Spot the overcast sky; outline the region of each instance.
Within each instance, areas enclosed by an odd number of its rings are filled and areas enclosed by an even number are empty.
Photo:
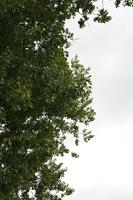
[[[128,8],[113,10],[111,7],[111,10],[113,17],[112,21],[103,25],[94,23],[87,26],[85,29],[79,30],[76,21],[69,22],[69,26],[75,34],[75,38],[80,38],[74,41],[70,49],[70,57],[74,57],[77,53],[81,63],[91,67],[92,80],[93,84],[93,102],[96,113],[96,119],[91,128],[95,136],[88,144],[83,143],[77,148],[80,155],[79,159],[71,159],[70,157],[65,160],[65,165],[67,165],[68,169],[65,179],[72,186],[76,189],[75,193],[67,198],[65,200],[133,200],[133,28],[132,24],[133,16],[133,8]]]

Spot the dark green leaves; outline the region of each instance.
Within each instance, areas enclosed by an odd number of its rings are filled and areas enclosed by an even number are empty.
[[[74,190],[61,180],[66,170],[62,168],[62,164],[58,164],[55,158],[70,152],[73,158],[79,156],[71,151],[65,144],[65,140],[70,133],[75,139],[75,144],[78,145],[81,134],[86,142],[90,140],[93,136],[88,129],[90,122],[94,120],[95,113],[91,106],[92,101],[91,94],[91,78],[89,69],[85,69],[79,62],[76,56],[69,64],[67,60],[69,43],[73,36],[65,26],[65,21],[80,14],[79,24],[81,28],[85,26],[86,21],[97,11],[95,0],[60,0],[62,1],[54,0],[1,0],[0,3],[0,198],[3,200],[30,200],[29,191],[34,191],[34,197],[31,199],[44,200],[60,200],[66,195],[70,195]],[[93,20],[102,23],[108,22],[111,18],[107,10],[98,8],[99,12]],[[132,0],[115,1],[116,7],[118,7],[122,1],[124,6],[133,6]],[[81,124],[85,128],[84,132],[79,129]]]
[[[103,9],[101,9],[98,14],[97,17],[94,18],[94,21],[96,21],[100,23],[104,23],[110,21],[111,20],[111,16],[109,16],[108,11]]]
[[[117,7],[119,7],[121,3],[123,6],[127,6],[132,7],[133,5],[133,1],[131,0],[116,0],[115,5]]]

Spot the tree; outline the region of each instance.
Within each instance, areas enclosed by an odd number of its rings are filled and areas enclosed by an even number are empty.
[[[29,190],[35,191],[35,198],[39,200],[60,200],[65,195],[71,194],[73,190],[65,183],[61,179],[64,175],[65,169],[62,168],[62,164],[57,164],[55,158],[59,155],[70,152],[64,143],[68,133],[75,137],[75,143],[78,144],[79,130],[79,124],[82,123],[87,126],[94,118],[95,113],[91,106],[91,77],[89,71],[84,68],[79,62],[77,58],[73,59],[71,64],[68,63],[67,58],[68,54],[66,50],[69,44],[67,40],[72,39],[72,35],[68,30],[64,28],[65,21],[80,12],[81,16],[79,23],[80,27],[84,26],[90,15],[97,11],[94,21],[105,22],[111,19],[106,9],[102,9],[96,10],[95,1],[71,0],[28,0],[1,0],[0,3],[0,145],[0,196],[2,200],[12,199],[10,200],[29,199]],[[124,5],[132,6],[132,1],[119,1],[115,2],[117,8],[123,2]],[[88,127],[83,133],[84,141],[88,140],[93,136],[87,131]]]

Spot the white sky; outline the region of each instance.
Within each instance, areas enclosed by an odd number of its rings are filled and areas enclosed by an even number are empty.
[[[75,38],[80,38],[74,41],[70,49],[70,56],[73,57],[78,54],[80,62],[86,66],[90,66],[92,75],[94,107],[97,114],[96,119],[92,126],[93,133],[95,136],[89,143],[83,143],[77,148],[80,155],[79,159],[71,159],[70,157],[65,159],[65,164],[68,168],[68,172],[66,173],[65,180],[77,190],[65,200],[133,200],[133,28],[132,24],[133,16],[133,8],[120,8],[122,9],[111,10],[113,17],[112,21],[103,25],[94,23],[81,30],[78,27],[76,22],[69,22],[69,26],[75,34]]]

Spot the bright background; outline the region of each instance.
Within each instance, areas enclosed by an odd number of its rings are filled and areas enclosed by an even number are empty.
[[[75,40],[73,41],[69,51],[71,59],[77,54],[82,65],[91,67],[91,71],[93,87],[93,106],[97,114],[95,122],[91,124],[91,129],[95,137],[87,143],[81,143],[77,150],[80,156],[78,159],[67,157],[65,158],[64,165],[68,167],[68,172],[66,173],[65,180],[77,190],[73,194],[65,199],[68,200],[133,200],[133,27],[132,23],[133,17],[133,8],[126,8],[116,9],[112,8],[109,8],[113,17],[110,23],[103,24],[91,23],[81,30],[78,27],[76,20],[68,22],[68,26],[75,35],[74,36]],[[70,141],[71,149],[73,147]]]

